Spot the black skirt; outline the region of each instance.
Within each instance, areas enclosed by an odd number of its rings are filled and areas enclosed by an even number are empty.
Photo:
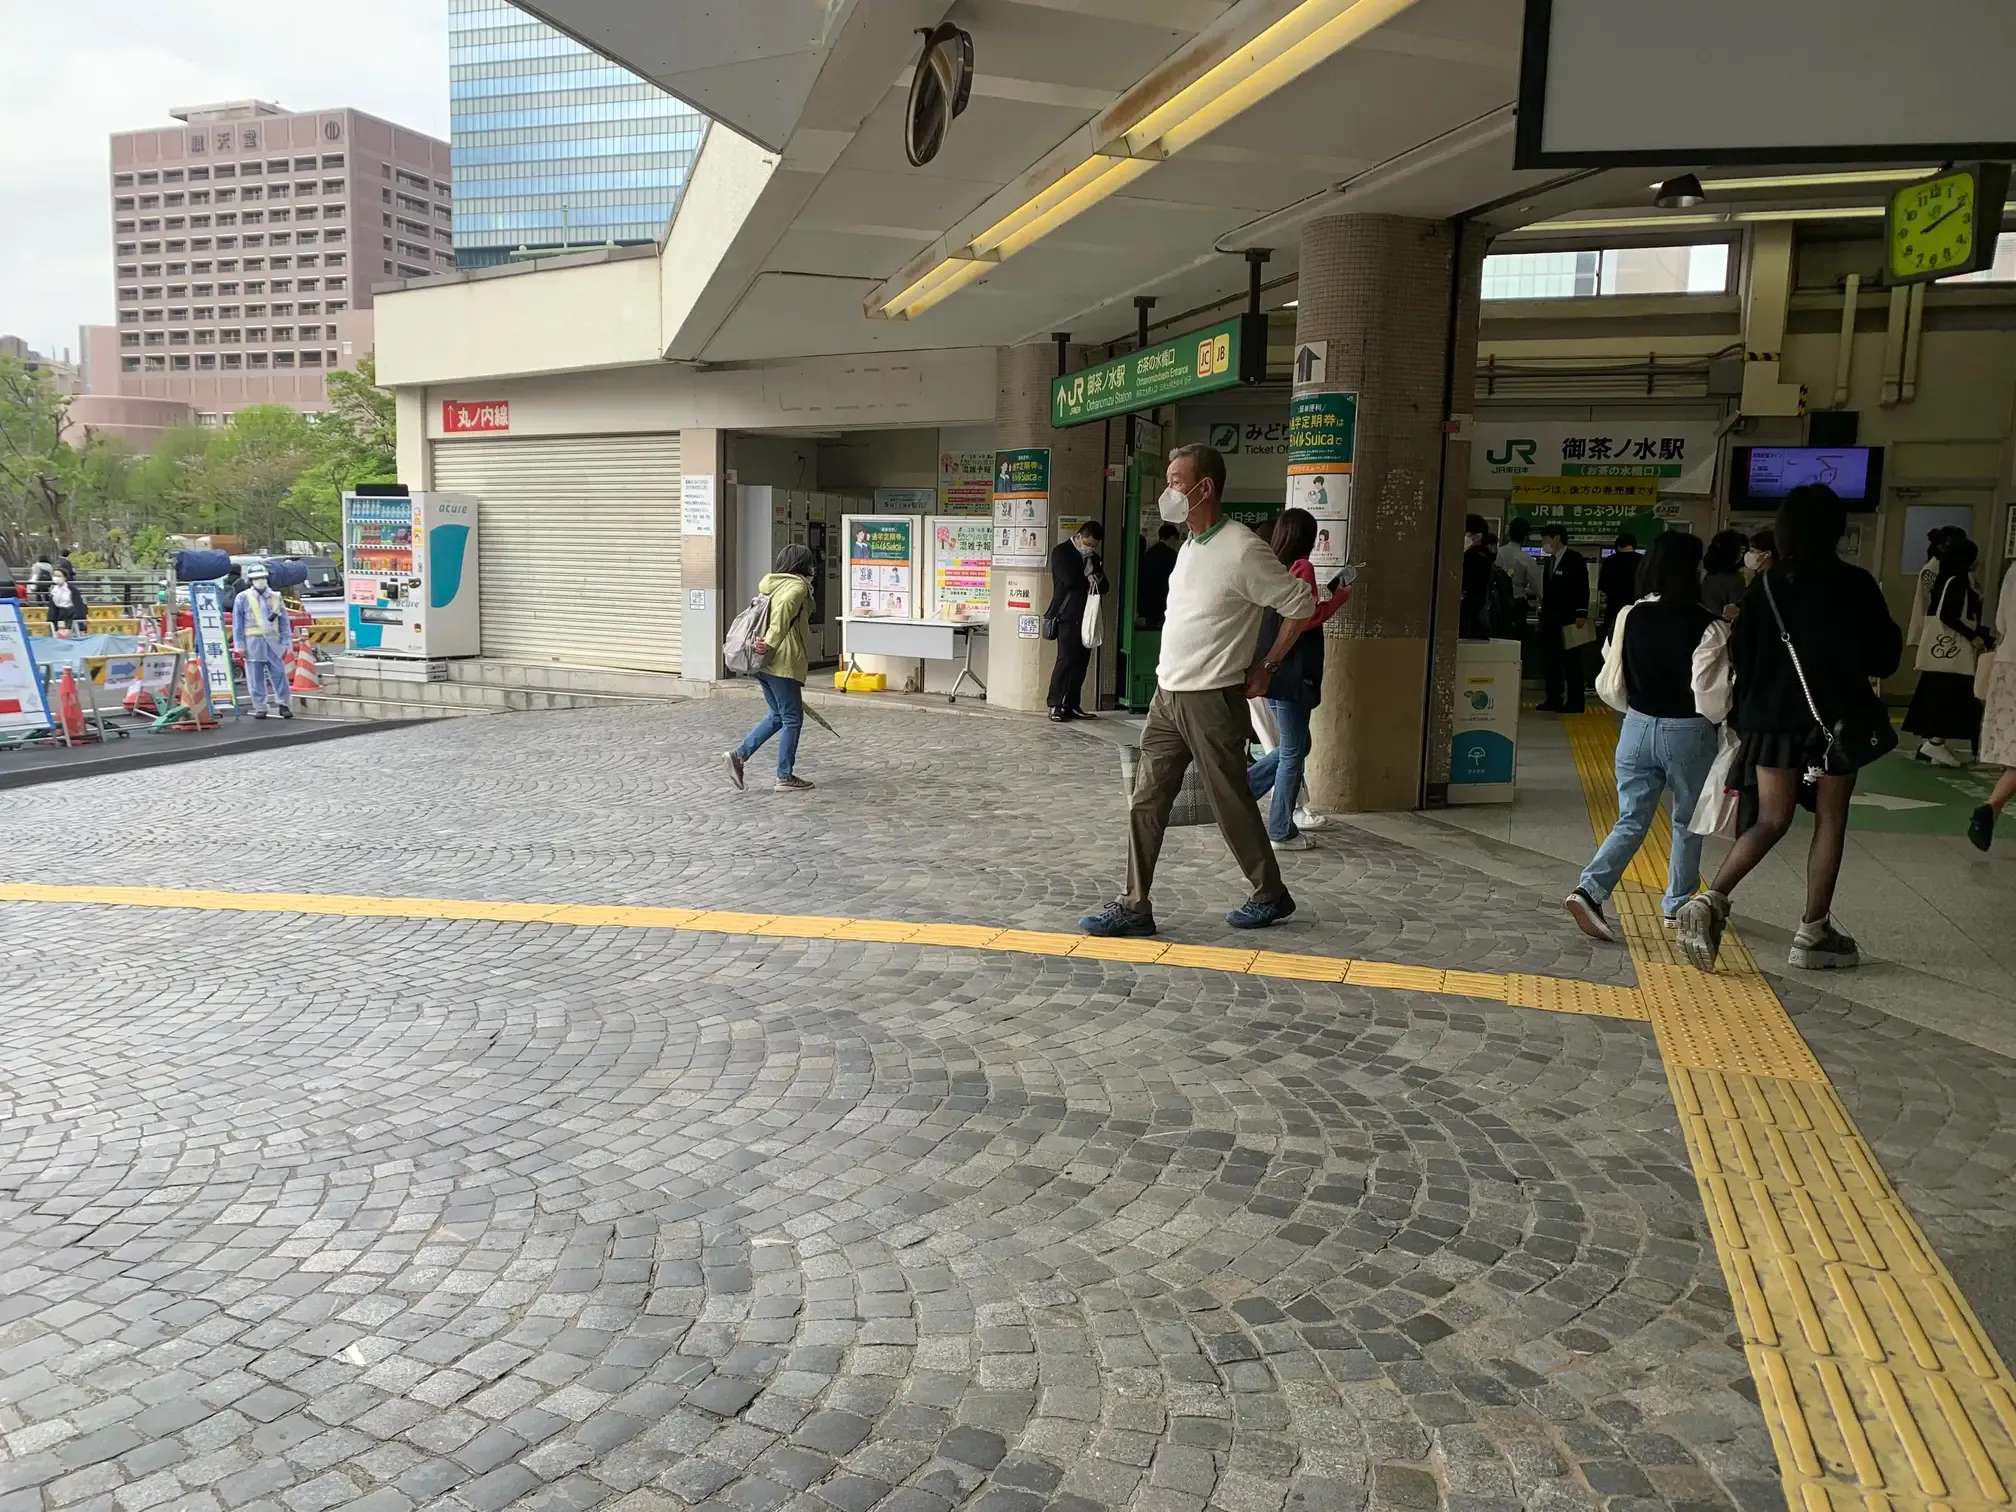
[[[1972,674],[1940,672],[1922,672],[1902,726],[1905,732],[1927,739],[1955,739],[1978,743],[1983,710],[1983,704],[1974,697]]]

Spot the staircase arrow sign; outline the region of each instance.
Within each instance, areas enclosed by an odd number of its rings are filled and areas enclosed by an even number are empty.
[[[1327,340],[1306,342],[1298,345],[1292,364],[1295,383],[1299,385],[1322,381],[1326,377],[1327,361]]]

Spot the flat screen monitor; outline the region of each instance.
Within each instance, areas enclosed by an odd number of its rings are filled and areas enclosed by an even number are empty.
[[[1861,447],[1758,447],[1733,447],[1731,475],[1731,509],[1773,509],[1794,487],[1811,483],[1826,484],[1850,510],[1873,510],[1880,504],[1882,449]]]

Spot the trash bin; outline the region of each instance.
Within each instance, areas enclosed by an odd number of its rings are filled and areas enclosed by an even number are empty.
[[[1456,687],[1448,800],[1452,804],[1509,803],[1514,797],[1521,676],[1521,644],[1512,640],[1460,640],[1456,660]]]

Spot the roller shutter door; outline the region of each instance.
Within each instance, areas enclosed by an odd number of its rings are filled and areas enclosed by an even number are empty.
[[[469,493],[479,500],[480,605],[484,656],[575,665],[680,672],[681,548],[679,436],[672,435],[433,441],[434,486],[440,491]]]

